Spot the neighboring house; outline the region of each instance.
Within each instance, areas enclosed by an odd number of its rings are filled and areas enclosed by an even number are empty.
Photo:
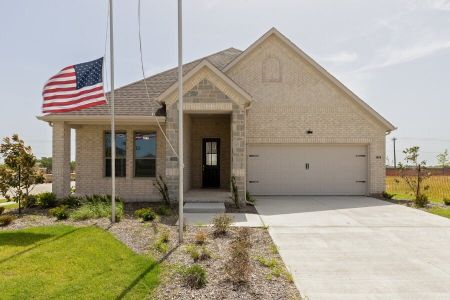
[[[273,28],[244,51],[230,48],[184,65],[184,184],[185,190],[208,188],[230,189],[230,176],[235,175],[242,200],[246,190],[255,195],[367,195],[381,193],[385,186],[385,135],[396,128],[344,86],[284,36]],[[117,133],[117,194],[127,201],[150,201],[160,199],[153,185],[156,175],[163,175],[173,199],[177,199],[178,162],[156,123],[157,118],[174,147],[178,148],[177,68],[146,78],[150,96],[148,100],[143,80],[118,88],[115,93]],[[53,190],[59,197],[68,194],[70,185],[70,128],[76,130],[77,194],[108,194],[111,190],[109,105],[104,105],[69,113],[49,114],[38,118],[53,125]]]

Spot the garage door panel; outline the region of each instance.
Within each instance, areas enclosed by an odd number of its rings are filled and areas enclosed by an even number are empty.
[[[255,195],[365,195],[367,188],[367,146],[357,145],[250,145],[248,149],[248,190]]]

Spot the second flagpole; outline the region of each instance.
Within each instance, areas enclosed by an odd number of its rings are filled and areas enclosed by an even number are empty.
[[[179,242],[182,243],[183,241],[183,223],[184,219],[183,214],[184,197],[183,172],[184,167],[183,154],[183,87],[182,64],[182,0],[178,0],[178,108],[179,116],[178,120],[179,130],[179,139],[178,137],[179,145],[178,161],[179,163],[179,195],[178,199],[179,205]]]
[[[110,73],[111,85],[110,96],[111,118],[111,136],[110,134],[111,142],[111,182],[112,186],[111,199],[111,209],[112,213],[111,218],[111,222],[115,224],[116,216],[115,201],[116,197],[115,176],[115,167],[116,149],[115,126],[115,116],[114,93],[114,52],[113,29],[113,0],[109,0],[110,32]]]

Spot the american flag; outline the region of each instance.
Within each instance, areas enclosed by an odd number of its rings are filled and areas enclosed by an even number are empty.
[[[54,113],[74,111],[98,105],[107,104],[103,89],[102,75],[103,61],[103,57],[99,59],[66,67],[48,80],[43,89],[43,113]]]

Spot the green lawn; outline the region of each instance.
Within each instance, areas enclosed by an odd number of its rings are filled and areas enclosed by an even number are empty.
[[[442,203],[443,198],[450,198],[450,176],[433,176],[424,181],[424,184],[429,186],[428,190],[424,192],[428,197],[430,201]],[[394,199],[404,200],[403,199],[409,200],[413,200],[413,195],[405,182],[401,177],[393,176],[386,176],[386,190],[388,193],[395,194]]]
[[[16,231],[0,231],[0,299],[7,299],[139,299],[148,298],[158,283],[160,268],[152,259],[138,255],[133,252],[109,233],[97,227],[91,227],[77,228],[68,226],[58,225],[59,226],[40,227]]]
[[[429,212],[443,217],[450,218],[450,207],[434,207],[426,210]]]

